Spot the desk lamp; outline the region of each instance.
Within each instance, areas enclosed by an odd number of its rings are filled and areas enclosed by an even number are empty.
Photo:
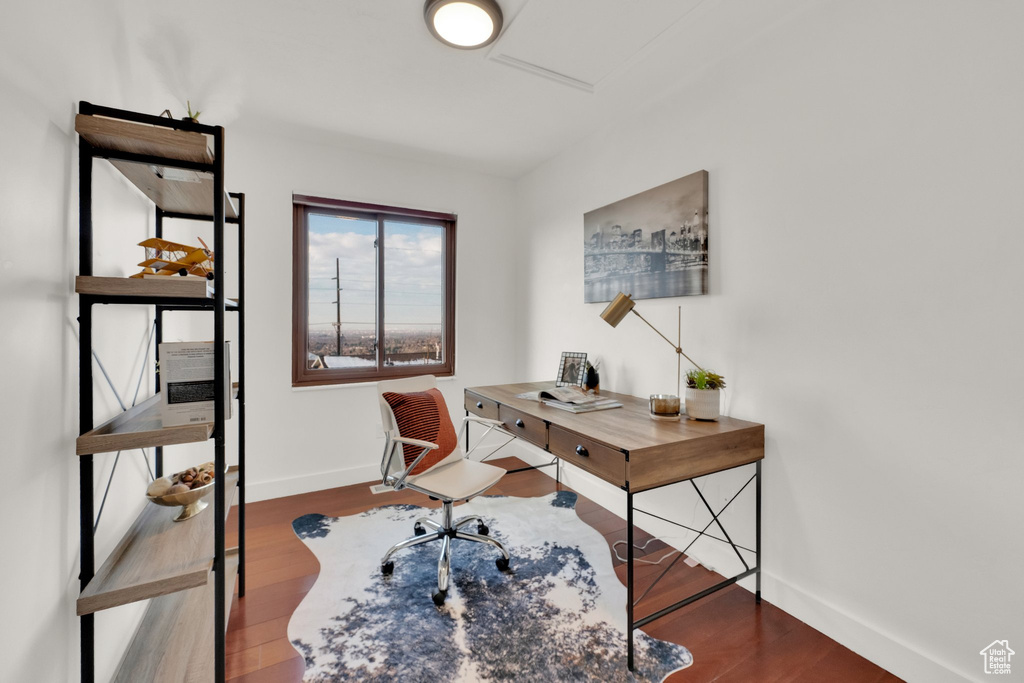
[[[614,328],[625,318],[627,314],[631,311],[668,343],[672,346],[677,355],[677,395],[679,397],[681,373],[681,361],[680,356],[684,357],[699,370],[704,370],[684,353],[679,342],[674,343],[652,325],[635,310],[635,302],[626,294],[619,292],[601,314],[601,318]],[[681,341],[681,305],[678,310],[678,337]]]

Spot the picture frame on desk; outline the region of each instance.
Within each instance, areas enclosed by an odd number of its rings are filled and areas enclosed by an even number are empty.
[[[586,378],[586,364],[587,354],[576,352],[562,352],[556,380],[556,386],[560,387],[565,386],[578,386],[583,389]]]

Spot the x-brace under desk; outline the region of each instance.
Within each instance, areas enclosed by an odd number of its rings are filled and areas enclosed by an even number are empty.
[[[465,390],[465,407],[468,413],[502,421],[507,431],[551,453],[556,469],[561,460],[577,466],[625,491],[627,532],[627,583],[628,667],[634,669],[634,644],[633,631],[671,612],[752,575],[756,577],[755,599],[760,603],[760,533],[761,461],[764,457],[764,425],[726,417],[714,422],[689,421],[667,422],[650,420],[648,402],[636,397],[608,392],[601,394],[623,402],[623,408],[577,414],[550,407],[535,401],[515,398],[518,394],[551,387],[549,382],[473,387]],[[729,502],[754,481],[756,501],[755,566],[749,565],[718,518],[725,508],[715,512],[697,486],[692,486],[713,518],[703,530],[691,529],[703,537],[712,524],[716,525],[745,567],[744,571],[661,610],[638,619],[634,619],[634,498],[636,494],[738,467],[755,463],[755,473]]]

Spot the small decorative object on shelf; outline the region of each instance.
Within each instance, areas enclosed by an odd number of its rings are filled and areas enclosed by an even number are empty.
[[[558,387],[575,385],[582,388],[586,379],[587,354],[575,352],[562,352],[557,377],[555,382]]]
[[[180,119],[184,121],[190,121],[194,123],[199,123],[198,118],[202,111],[192,111],[190,101],[187,100],[187,115]],[[162,117],[173,118],[173,115],[169,109],[165,109],[160,115]]]
[[[599,372],[600,360],[596,364],[592,364],[587,360],[586,367],[585,389],[592,391],[596,394],[600,393],[600,381]]]
[[[182,120],[189,120],[193,122],[198,123],[198,118],[202,112],[197,110],[193,112],[191,108],[190,101],[187,100],[187,116],[182,118]]]
[[[677,395],[663,394],[655,394],[650,396],[650,417],[655,420],[676,421],[680,420],[680,400]]]
[[[685,399],[686,411],[690,419],[716,421],[720,415],[720,389],[725,388],[725,381],[723,376],[708,370],[689,370],[686,375],[687,386]]]
[[[170,476],[156,479],[147,489],[147,496],[150,501],[158,505],[169,507],[181,506],[182,510],[173,521],[178,522],[192,518],[209,505],[202,500],[214,491],[215,468],[213,462],[207,462],[202,465],[188,469]]]
[[[201,238],[197,238],[203,246],[199,247],[191,246],[156,238],[150,238],[138,244],[145,248],[146,259],[138,264],[144,270],[129,277],[136,278],[144,278],[148,276],[197,276],[210,280],[214,280],[214,253]]]

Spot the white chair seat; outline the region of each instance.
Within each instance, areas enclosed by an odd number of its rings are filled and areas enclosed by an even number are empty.
[[[420,475],[407,479],[407,483],[441,497],[457,501],[470,498],[484,491],[497,482],[506,473],[504,469],[482,462],[462,458],[449,464],[434,468]]]

